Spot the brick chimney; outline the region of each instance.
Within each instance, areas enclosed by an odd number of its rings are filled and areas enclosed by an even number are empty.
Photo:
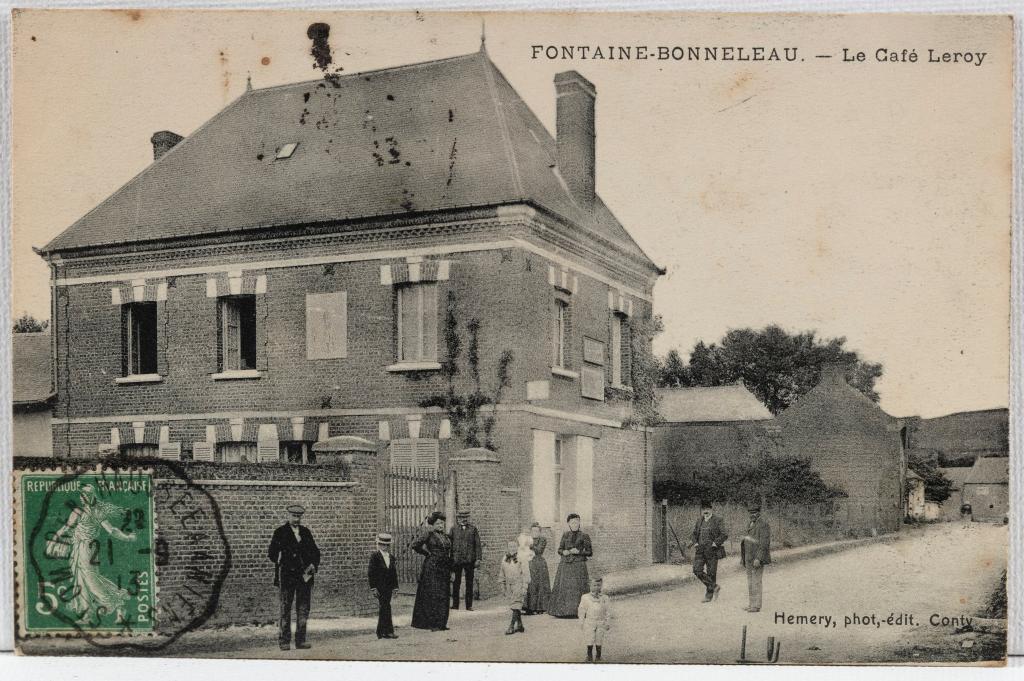
[[[160,131],[153,134],[151,138],[151,142],[153,147],[154,162],[159,159],[184,138],[176,133],[168,131]]]
[[[587,211],[593,211],[595,199],[595,106],[596,90],[594,85],[576,71],[565,71],[554,77],[557,99],[556,135],[557,145],[557,166],[561,176],[577,201]]]
[[[821,368],[819,384],[823,384],[842,385],[847,383],[845,376],[848,366],[847,364],[838,362],[828,362],[823,364]]]

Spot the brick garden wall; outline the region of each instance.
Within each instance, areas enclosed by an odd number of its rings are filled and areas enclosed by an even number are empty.
[[[321,569],[316,578],[312,606],[312,616],[331,617],[375,612],[365,581],[365,570],[377,530],[377,463],[364,456],[349,466],[220,465],[199,463],[181,464],[187,474],[206,494],[184,484],[172,469],[158,462],[144,464],[153,470],[157,533],[158,626],[164,631],[192,618],[209,595],[226,556],[230,553],[230,569],[222,585],[216,610],[206,625],[260,623],[273,623],[278,617],[277,591],[273,584],[274,566],[266,557],[271,535],[286,519],[286,506],[297,502],[307,509],[302,522],[310,529],[322,553]],[[59,464],[57,460],[17,459],[14,465],[25,468]],[[220,515],[225,541],[216,533],[213,521],[214,503]]]

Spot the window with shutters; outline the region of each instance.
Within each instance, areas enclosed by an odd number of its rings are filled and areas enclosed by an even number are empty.
[[[334,292],[330,293],[314,293],[306,294],[306,344],[307,360],[343,358],[347,357],[347,301],[345,292]]]
[[[122,318],[123,376],[149,375],[158,373],[157,362],[158,343],[157,302],[136,302],[122,305]]]
[[[552,334],[553,344],[552,351],[552,366],[558,368],[565,369],[569,368],[567,345],[569,326],[569,302],[561,299],[556,299],[554,308]]]
[[[220,354],[219,368],[221,372],[256,370],[256,295],[239,295],[218,298],[220,323],[218,335]]]
[[[438,288],[436,283],[420,283],[403,285],[397,288],[397,319],[398,363],[437,362],[437,346],[438,309],[437,292]]]
[[[439,441],[435,439],[407,439],[392,440],[390,447],[390,464],[392,469],[425,469],[433,471],[437,471],[439,467]]]

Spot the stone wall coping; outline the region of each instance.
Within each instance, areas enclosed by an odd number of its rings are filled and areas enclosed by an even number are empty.
[[[206,480],[192,480],[191,484],[202,486],[237,486],[260,487],[328,487],[347,488],[359,486],[360,482],[346,481],[287,480],[241,480],[219,479],[210,479]],[[152,482],[162,484],[189,484],[182,480],[174,478],[157,478]]]
[[[448,458],[450,463],[457,462],[476,462],[501,463],[495,452],[484,448],[469,448],[459,451],[456,455]]]

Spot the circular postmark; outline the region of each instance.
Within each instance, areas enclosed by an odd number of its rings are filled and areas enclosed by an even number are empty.
[[[168,647],[182,635],[203,625],[215,614],[221,590],[231,568],[231,552],[215,497],[191,479],[184,465],[163,459],[111,458],[90,466],[62,465],[53,469],[15,471],[15,509],[18,588],[16,594],[19,638],[56,637],[80,639],[111,653],[152,652]]]

